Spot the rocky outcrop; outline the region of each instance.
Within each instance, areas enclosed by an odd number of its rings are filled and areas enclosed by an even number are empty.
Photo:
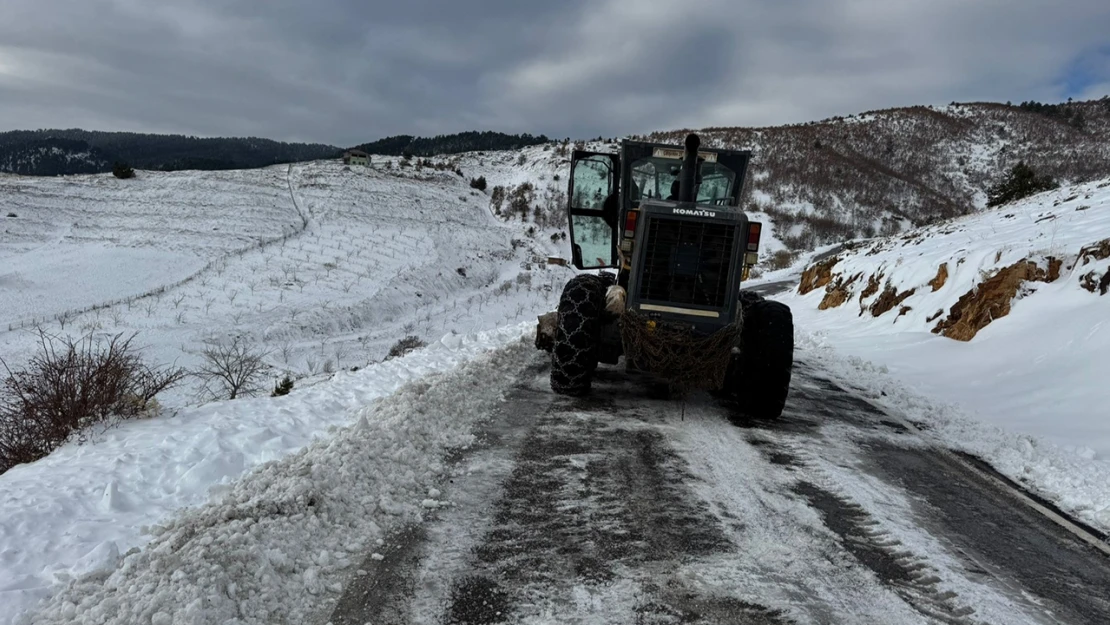
[[[821,311],[837,307],[845,303],[851,296],[850,286],[862,277],[863,273],[858,273],[846,280],[839,274],[834,281],[826,287],[826,293],[818,307]]]
[[[799,294],[804,295],[814,290],[827,286],[832,281],[832,269],[841,259],[837,256],[825,260],[810,266],[803,272],[798,289]]]
[[[900,293],[892,286],[888,285],[870,307],[870,311],[873,317],[878,317],[899,305],[906,299],[914,294],[917,288],[914,288]]]
[[[1086,272],[1080,275],[1079,281],[1081,287],[1092,293],[1097,292],[1101,295],[1106,295],[1110,290],[1110,268],[1109,266],[1101,276],[1097,270]],[[1110,239],[1106,239],[1092,245],[1085,247],[1080,251],[1077,263],[1081,266],[1086,266],[1092,263],[1110,258]]]
[[[996,274],[964,294],[951,308],[947,317],[938,323],[932,331],[952,339],[963,341],[969,341],[982,329],[993,321],[1009,314],[1012,301],[1024,282],[1049,282],[1059,277],[1061,262],[1055,259],[1049,259],[1049,266],[1047,270],[1039,266],[1036,262],[1026,259],[1004,268]]]
[[[928,283],[932,288],[933,293],[939,290],[946,284],[948,276],[948,267],[947,263],[942,263],[938,269],[937,275]]]

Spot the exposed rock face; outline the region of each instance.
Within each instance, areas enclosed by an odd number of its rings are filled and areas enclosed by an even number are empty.
[[[860,302],[877,293],[880,287],[883,276],[882,273],[870,276],[868,285],[861,293]]]
[[[1050,282],[1059,276],[1061,262],[1055,259],[1050,259],[1047,271],[1031,260],[1026,259],[1004,268],[995,275],[964,294],[950,310],[948,315],[931,331],[956,340],[969,341],[983,328],[995,320],[1009,314],[1012,301],[1024,282]]]
[[[1080,276],[1079,281],[1081,287],[1092,293],[1098,291],[1100,295],[1106,295],[1110,290],[1110,267],[1100,276],[1098,271],[1089,271]],[[1097,243],[1086,247],[1080,251],[1078,263],[1082,266],[1110,258],[1110,239],[1105,239]]]
[[[910,289],[904,292],[900,293],[892,286],[887,286],[876,300],[870,307],[871,316],[877,317],[891,310],[916,292],[916,288]]]
[[[947,263],[942,263],[938,269],[937,275],[928,284],[932,287],[932,291],[935,292],[944,286],[948,277],[948,270]]]
[[[833,257],[808,267],[803,273],[798,290],[799,294],[804,295],[818,288],[827,286],[832,281],[832,269],[839,261],[840,257]]]
[[[842,275],[838,275],[835,281],[829,284],[826,288],[826,294],[819,306],[819,310],[825,310],[837,307],[846,302],[851,296],[850,286],[862,277],[863,273],[858,273],[845,281]]]

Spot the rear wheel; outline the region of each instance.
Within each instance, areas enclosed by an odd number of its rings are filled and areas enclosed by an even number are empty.
[[[598,363],[598,345],[607,288],[613,283],[611,276],[579,275],[570,280],[564,288],[558,307],[558,317],[552,354],[550,384],[554,392],[570,395],[582,395],[590,391],[592,379]]]
[[[765,301],[765,297],[754,291],[746,289],[742,289],[739,293],[739,301],[743,312],[746,313],[749,308],[754,304],[760,302]]]
[[[751,298],[744,307],[743,325],[741,335],[740,354],[734,359],[726,380],[726,390],[732,394],[744,414],[759,419],[776,419],[780,417],[786,402],[792,373],[794,341],[792,314],[788,306],[779,302]]]

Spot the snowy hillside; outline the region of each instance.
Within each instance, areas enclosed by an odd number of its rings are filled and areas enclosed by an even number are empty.
[[[758,128],[708,128],[699,131],[708,145],[753,149],[752,184],[744,208],[772,212],[790,248],[804,250],[850,238],[892,234],[907,228],[973,212],[985,206],[987,189],[1020,160],[1064,183],[1090,182],[1110,175],[1110,97],[1092,101],[1024,107],[992,103],[955,103],[942,107],[920,106],[882,110],[789,126]],[[651,133],[650,140],[681,141],[686,130]]]
[[[308,375],[380,360],[400,337],[411,334],[430,341],[453,331],[467,333],[525,319],[549,305],[553,289],[564,282],[567,269],[536,262],[550,254],[567,255],[545,232],[528,235],[526,224],[501,221],[490,213],[489,199],[451,171],[347,168],[332,160],[308,164],[229,172],[140,172],[138,179],[122,181],[107,175],[48,178],[0,177],[0,198],[5,236],[0,245],[0,346],[8,360],[18,362],[30,354],[33,328],[73,332],[137,332],[155,360],[191,366],[203,341],[241,335],[271,353],[269,362],[279,371]]]
[[[1044,193],[990,211],[907,232],[899,237],[858,242],[847,251],[807,268],[797,289],[781,299],[792,306],[798,326],[841,353],[860,358],[925,396],[950,405],[970,420],[922,423],[923,427],[947,430],[945,438],[992,463],[1000,470],[1067,504],[1073,512],[1088,520],[1110,518],[1105,502],[1091,494],[1103,491],[1101,484],[1083,477],[1090,466],[1110,467],[1110,390],[1108,386],[1110,339],[1110,179]],[[1002,428],[990,441],[962,430],[971,420]],[[1055,443],[1063,452],[1044,456]]]
[[[37,329],[61,335],[136,333],[150,361],[193,367],[206,344],[238,336],[266,355],[270,384],[288,372],[297,382],[289,397],[207,404],[193,380],[160,396],[162,416],[97,434],[95,444],[66,446],[40,462],[15,468],[0,477],[0,498],[6,513],[0,524],[0,605],[3,624],[57,580],[113,562],[114,555],[142,542],[140,528],[160,521],[179,507],[204,503],[210,487],[226,484],[260,464],[297,451],[334,425],[349,425],[363,408],[403,383],[455,365],[524,332],[538,314],[550,310],[571,270],[543,262],[548,255],[567,255],[551,230],[529,230],[529,223],[493,216],[488,198],[451,170],[403,166],[394,158],[391,168],[346,168],[336,160],[231,172],[141,172],[132,181],[97,175],[56,178],[0,177],[0,356],[16,369],[36,351]],[[559,160],[513,175],[517,154],[505,166],[492,154],[459,159],[470,175],[517,184],[553,176]],[[382,363],[390,347],[409,334],[432,345],[405,358]],[[80,531],[62,539],[73,518],[83,518]]]

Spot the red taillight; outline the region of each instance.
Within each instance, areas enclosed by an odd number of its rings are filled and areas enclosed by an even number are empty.
[[[748,251],[757,251],[759,246],[759,242],[761,230],[761,223],[751,223],[749,228],[748,245],[747,247]]]
[[[633,237],[635,233],[636,224],[638,216],[638,211],[634,211],[630,210],[626,215],[625,230],[624,236],[629,237]]]

